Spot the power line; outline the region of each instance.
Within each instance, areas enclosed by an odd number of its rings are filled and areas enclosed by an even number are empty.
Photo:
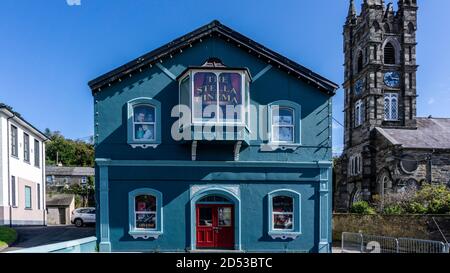
[[[335,118],[333,116],[333,120],[339,125],[344,128],[345,126],[339,121]]]

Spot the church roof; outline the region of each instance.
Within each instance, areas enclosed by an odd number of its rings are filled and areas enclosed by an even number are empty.
[[[115,81],[137,70],[141,69],[157,62],[162,58],[177,54],[183,49],[188,47],[193,43],[213,34],[217,34],[221,37],[229,40],[240,45],[245,49],[260,57],[271,61],[273,65],[279,65],[281,69],[285,70],[310,84],[314,85],[323,92],[329,95],[334,95],[339,86],[335,83],[299,64],[271,50],[243,35],[222,24],[219,21],[215,20],[210,23],[203,26],[156,49],[95,79],[88,83],[93,93],[100,91],[102,87]]]
[[[417,118],[417,129],[390,129],[377,127],[376,130],[380,133],[394,145],[400,145],[404,148],[419,149],[450,149],[450,118]]]

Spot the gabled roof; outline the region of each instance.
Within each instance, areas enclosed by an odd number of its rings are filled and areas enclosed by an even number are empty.
[[[88,167],[70,167],[50,166],[46,166],[46,175],[65,176],[94,176],[95,172],[94,168]]]
[[[390,129],[377,127],[376,130],[386,138],[390,142],[394,145],[399,145],[404,148],[415,149],[450,149],[450,118],[417,118],[417,129]]]
[[[176,54],[181,50],[202,39],[211,35],[217,35],[239,45],[251,53],[269,61],[273,65],[278,66],[289,73],[292,73],[308,83],[314,85],[323,92],[329,95],[334,95],[339,86],[335,83],[315,73],[301,65],[271,50],[243,35],[222,24],[219,21],[215,20],[210,23],[195,30],[132,61],[113,70],[93,80],[88,83],[93,93],[94,94],[107,84],[111,84],[123,77],[139,69],[144,69],[157,62],[162,58]]]
[[[18,123],[26,128],[32,132],[39,138],[44,142],[49,140],[47,136],[33,125],[23,118],[21,114],[15,111],[14,111],[12,107],[4,103],[0,103],[0,112],[5,114],[5,115]]]

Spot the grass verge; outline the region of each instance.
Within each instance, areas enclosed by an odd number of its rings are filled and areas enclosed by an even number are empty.
[[[7,247],[17,239],[17,234],[15,230],[8,227],[1,227],[0,225],[0,249]]]

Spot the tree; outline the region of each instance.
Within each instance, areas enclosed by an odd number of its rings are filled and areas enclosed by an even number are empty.
[[[89,177],[86,185],[74,184],[70,185],[68,188],[64,189],[64,193],[71,194],[75,194],[73,195],[78,196],[81,198],[80,203],[76,203],[76,207],[87,207],[91,205],[89,201],[93,200],[93,196],[95,193],[95,185],[93,177]]]
[[[73,140],[67,139],[58,131],[52,131],[48,128],[44,130],[46,135],[50,140],[46,146],[46,158],[47,164],[52,165],[56,165],[61,162],[65,166],[76,166],[87,167],[85,166],[94,167],[94,147],[92,143],[88,143],[81,140]]]

